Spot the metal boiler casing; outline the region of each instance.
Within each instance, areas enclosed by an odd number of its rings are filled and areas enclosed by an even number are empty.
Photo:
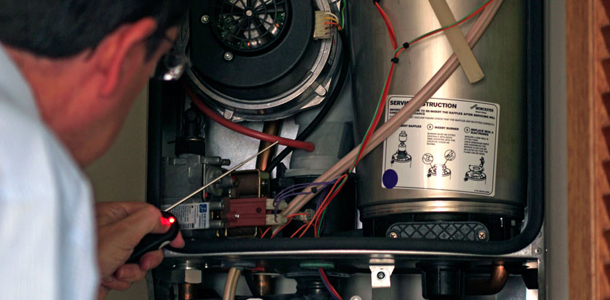
[[[497,131],[496,161],[485,161],[485,166],[494,166],[495,178],[482,177],[488,181],[495,180],[494,196],[487,196],[442,190],[420,189],[385,188],[382,184],[384,160],[388,158],[381,145],[361,161],[358,167],[358,205],[363,220],[371,218],[410,213],[468,213],[522,219],[527,202],[527,109],[527,2],[514,0],[504,2],[497,15],[473,51],[485,74],[485,79],[471,85],[460,67],[432,98],[461,99],[481,101],[501,107]],[[371,1],[349,0],[348,15],[352,51],[353,81],[357,134],[362,138],[373,116],[385,78],[391,65],[390,59],[394,52],[390,43],[386,26]],[[407,96],[416,94],[439,69],[453,51],[445,35],[441,33],[417,43],[403,52],[397,65],[389,95]],[[380,2],[396,29],[396,37],[399,45],[421,34],[439,28],[439,23],[428,1],[409,1],[387,0]],[[458,20],[486,1],[449,1],[450,8]],[[417,140],[410,136],[407,145],[407,149],[427,143],[425,138]],[[411,164],[421,167],[423,153],[409,153],[413,158]],[[466,184],[464,173],[454,173],[450,179]],[[465,35],[475,21],[471,20],[460,26]],[[476,171],[479,161],[473,156],[468,161]],[[385,111],[379,126],[386,120]],[[404,160],[407,155],[396,155]]]

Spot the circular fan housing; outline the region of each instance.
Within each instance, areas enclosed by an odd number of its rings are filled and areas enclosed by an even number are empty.
[[[212,12],[212,25],[216,36],[227,49],[238,52],[246,53],[260,51],[270,47],[280,39],[284,30],[287,26],[289,15],[288,3],[284,0],[216,0]]]
[[[313,38],[316,10],[331,11],[328,0],[208,0],[204,1],[194,1],[190,11],[190,36],[187,51],[193,66],[185,72],[203,100],[225,117],[234,121],[254,121],[282,119],[322,103],[337,85],[336,80],[341,64],[341,42],[336,34],[333,39],[317,40]]]

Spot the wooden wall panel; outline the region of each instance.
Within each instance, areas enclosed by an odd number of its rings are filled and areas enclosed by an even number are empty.
[[[610,208],[610,187],[609,183],[610,173],[610,153],[609,149],[610,141],[610,121],[608,113],[610,108],[610,94],[610,86],[607,81],[610,77],[610,57],[608,49],[610,42],[610,24],[608,16],[610,1],[595,0],[594,33],[595,73],[594,116],[593,133],[595,154],[594,161],[595,166],[594,208],[596,213],[595,218],[594,229],[597,234],[595,263],[596,279],[595,285],[598,299],[610,299],[610,220],[609,216]]]
[[[569,231],[570,299],[610,299],[610,134],[610,84],[610,54],[608,50],[610,45],[610,0],[567,0],[566,5],[568,119],[568,187]]]
[[[594,186],[593,181],[595,169],[594,163],[593,138],[593,114],[594,98],[593,93],[595,66],[594,50],[592,45],[593,37],[593,24],[594,0],[566,0],[567,70],[568,147],[568,192],[569,260],[570,300],[581,300],[600,299],[597,295],[594,258],[596,254],[595,246],[594,206]],[[552,288],[552,281],[548,286]]]

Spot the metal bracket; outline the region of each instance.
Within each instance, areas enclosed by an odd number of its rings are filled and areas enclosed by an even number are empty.
[[[380,288],[391,288],[391,276],[395,267],[392,263],[391,265],[370,265],[369,267],[371,271],[371,284],[373,289]],[[393,264],[393,259],[392,262]]]

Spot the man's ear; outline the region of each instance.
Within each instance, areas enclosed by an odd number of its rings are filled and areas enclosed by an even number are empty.
[[[121,79],[121,74],[129,54],[133,51],[143,51],[146,56],[146,40],[153,34],[157,27],[156,21],[152,18],[143,18],[136,22],[123,25],[107,36],[100,44],[95,51],[93,55],[96,61],[97,69],[102,72],[104,76],[104,80],[100,88],[100,92],[102,96],[108,96],[113,93],[118,86]],[[143,55],[142,59],[146,59]]]

